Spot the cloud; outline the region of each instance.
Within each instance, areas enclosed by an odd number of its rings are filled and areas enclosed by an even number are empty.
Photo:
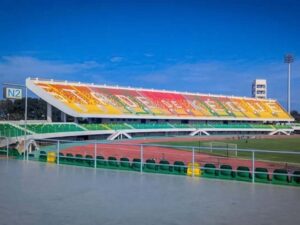
[[[280,61],[264,62],[252,62],[240,60],[235,61],[228,61],[226,62],[216,61],[189,63],[179,63],[167,66],[165,68],[147,73],[135,76],[135,80],[149,86],[151,85],[155,88],[160,88],[183,91],[218,94],[241,96],[251,96],[251,85],[253,80],[258,78],[267,79],[268,85],[268,96],[271,98],[277,99],[285,106],[286,102],[287,66]],[[300,109],[300,103],[296,100],[300,94],[300,62],[295,62],[292,66],[292,102],[295,108]]]
[[[113,57],[109,60],[114,63],[122,62],[124,59],[125,58],[118,56],[114,56],[116,57]]]
[[[26,77],[36,77],[60,79],[65,76],[74,79],[80,73],[82,73],[102,67],[102,65],[96,62],[92,61],[87,61],[80,63],[68,63],[57,61],[43,60],[29,56],[5,56],[0,59],[0,82],[23,82]]]
[[[204,82],[217,81],[213,78],[221,79],[222,77],[226,77],[235,75],[236,71],[230,71],[227,64],[220,62],[199,62],[197,63],[180,63],[173,65],[168,66],[160,70],[151,72],[150,73],[138,76],[136,79],[139,80],[158,83],[176,83],[181,84],[188,83],[196,84],[196,82]]]
[[[108,63],[103,64],[93,61],[87,61],[76,63],[70,63],[54,60],[45,60],[29,56],[5,56],[0,59],[0,83],[6,82],[23,83],[26,77],[35,77],[64,80],[87,82],[102,83],[125,86],[153,88],[161,89],[194,92],[218,94],[241,96],[251,96],[251,84],[254,79],[259,78],[267,79],[268,83],[268,97],[278,99],[284,107],[286,103],[287,77],[287,65],[281,61],[259,62],[252,62],[240,60],[232,61],[200,61],[193,63],[185,62],[179,63],[159,64],[130,64],[130,62],[119,64],[115,64],[123,57],[118,57]],[[300,109],[300,104],[299,100],[300,92],[300,61],[295,61],[292,66],[292,109]]]

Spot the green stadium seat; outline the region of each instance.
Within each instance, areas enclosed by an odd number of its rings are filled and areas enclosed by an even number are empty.
[[[66,163],[66,158],[63,153],[60,152],[58,156],[57,156],[59,159],[59,163],[64,164]]]
[[[300,171],[294,171],[293,174],[294,176],[291,177],[291,182],[293,185],[300,186]]]
[[[98,168],[102,168],[107,166],[107,162],[103,156],[99,155],[96,157],[97,162],[97,166]]]
[[[218,170],[217,170],[215,165],[213,164],[208,163],[204,165],[202,172],[202,176],[210,178],[214,178],[218,176]]]
[[[109,156],[107,162],[108,160],[108,164],[109,168],[117,168],[119,166],[117,160],[117,158],[112,156]]]
[[[89,167],[94,167],[95,162],[93,156],[91,155],[86,155],[85,158],[85,165]]]
[[[186,174],[187,170],[187,169],[183,161],[175,161],[173,165],[173,173],[178,174]]]
[[[75,161],[74,157],[72,153],[67,153],[66,156],[66,164],[71,164],[71,165],[75,163]]]
[[[247,167],[243,166],[239,166],[237,167],[236,176],[236,180],[243,181],[250,181],[248,182],[252,181],[252,177],[250,173],[250,169]]]
[[[123,158],[120,158],[120,167],[123,169],[130,169],[130,163],[128,158],[125,157],[121,157]]]
[[[228,165],[221,165],[220,168],[219,173],[219,177],[223,179],[233,179],[234,175],[233,171],[232,170],[232,166]]]
[[[184,124],[174,123],[175,124],[171,123],[173,124],[169,124],[176,128],[182,129],[185,128],[190,128],[192,127],[188,124]]]
[[[67,132],[84,131],[83,129],[76,124],[74,123],[42,123],[40,124],[27,124],[26,128],[31,131],[35,133],[50,133]],[[22,125],[23,129],[25,125]]]
[[[76,154],[75,157],[75,161],[76,165],[83,166],[85,161],[83,158],[83,155],[81,154]]]
[[[110,128],[112,130],[118,130],[131,129],[130,127],[123,123],[110,123],[108,124],[103,124],[104,126]]]
[[[0,123],[0,136],[9,137],[16,137],[24,135],[24,130],[21,129],[18,125],[14,125],[7,123]]]
[[[275,169],[273,172],[272,179],[272,183],[275,184],[287,184],[289,183],[289,179],[287,170],[285,169]]]
[[[171,167],[169,161],[165,160],[161,160],[159,163],[159,171],[165,173],[169,173],[171,171]]]
[[[132,162],[132,166],[131,164],[133,170],[140,171],[141,165],[141,159],[137,158],[134,158]]]
[[[20,154],[17,149],[9,149],[9,156],[18,157],[20,157]]]
[[[39,157],[39,161],[44,162],[48,161],[47,160],[47,153],[44,151],[40,151]]]
[[[82,126],[89,130],[109,130],[110,128],[102,124],[81,124],[81,126]]]
[[[143,169],[147,172],[156,172],[157,168],[157,167],[156,163],[154,159],[147,159],[145,163],[145,169]]]
[[[265,183],[269,183],[270,181],[268,170],[266,168],[262,168],[258,167],[259,168],[255,168],[255,182]]]
[[[6,149],[4,148],[0,148],[0,155],[6,155],[7,153],[6,154]]]
[[[167,123],[130,123],[129,125],[135,129],[168,129],[173,128],[172,126]]]

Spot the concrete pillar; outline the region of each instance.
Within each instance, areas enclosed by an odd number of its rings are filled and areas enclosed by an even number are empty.
[[[78,118],[76,117],[74,117],[74,122],[77,123],[78,123]]]
[[[67,120],[66,119],[66,115],[62,110],[61,113],[61,122],[66,122]]]
[[[48,103],[47,104],[47,122],[52,122],[52,105]]]

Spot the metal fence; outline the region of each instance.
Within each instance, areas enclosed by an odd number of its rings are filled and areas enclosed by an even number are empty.
[[[9,155],[9,139],[7,137],[1,136],[0,137],[0,156],[4,156],[8,157]]]
[[[61,164],[83,166],[94,168],[103,168],[136,171],[141,173],[145,172],[197,176],[215,178],[230,179],[253,182],[288,184],[300,185],[300,152],[250,149],[246,149],[214,147],[212,152],[212,146],[204,147],[174,146],[151,144],[136,144],[123,142],[91,141],[76,141],[62,140],[43,139],[39,140],[29,140],[27,150],[23,157],[28,160],[49,161],[52,152],[52,161],[57,164]]]

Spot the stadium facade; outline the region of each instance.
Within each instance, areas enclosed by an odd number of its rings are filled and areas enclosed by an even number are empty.
[[[61,111],[63,115],[68,115],[74,117],[74,122],[78,122],[78,118],[85,119],[86,123],[81,125],[85,128],[94,130],[122,130],[123,135],[129,134],[159,132],[177,132],[190,133],[191,135],[204,134],[232,133],[236,132],[240,134],[244,133],[249,134],[259,132],[263,134],[272,134],[281,133],[290,134],[292,127],[285,125],[294,120],[276,100],[205,94],[159,90],[124,87],[102,85],[88,84],[77,82],[60,81],[28,78],[26,82],[27,87],[34,93],[48,103],[48,119],[51,120],[51,107],[55,107]],[[65,116],[61,117],[65,120]]]
[[[276,100],[216,95],[209,95],[193,93],[188,93],[160,90],[141,89],[131,88],[116,87],[101,85],[87,84],[67,82],[60,82],[51,80],[27,79],[26,84],[29,89],[49,104],[54,106],[63,112],[76,118],[109,118],[152,119],[186,120],[193,121],[242,121],[287,122],[294,120],[280,105]]]
[[[187,135],[191,136],[204,135],[274,135],[278,134],[291,135],[298,127],[293,127],[289,122],[295,121],[275,99],[262,99],[243,97],[204,94],[161,90],[145,89],[79,83],[73,82],[26,78],[26,86],[39,97],[47,102],[47,115],[48,121],[29,121],[25,125],[25,121],[8,121],[0,122],[0,136],[8,137],[10,143],[21,143],[28,139],[56,138],[87,139],[106,139],[111,140],[127,138],[158,136],[170,136]],[[61,111],[62,122],[52,122],[51,114],[53,106]],[[73,119],[73,122],[66,122],[67,117]]]

